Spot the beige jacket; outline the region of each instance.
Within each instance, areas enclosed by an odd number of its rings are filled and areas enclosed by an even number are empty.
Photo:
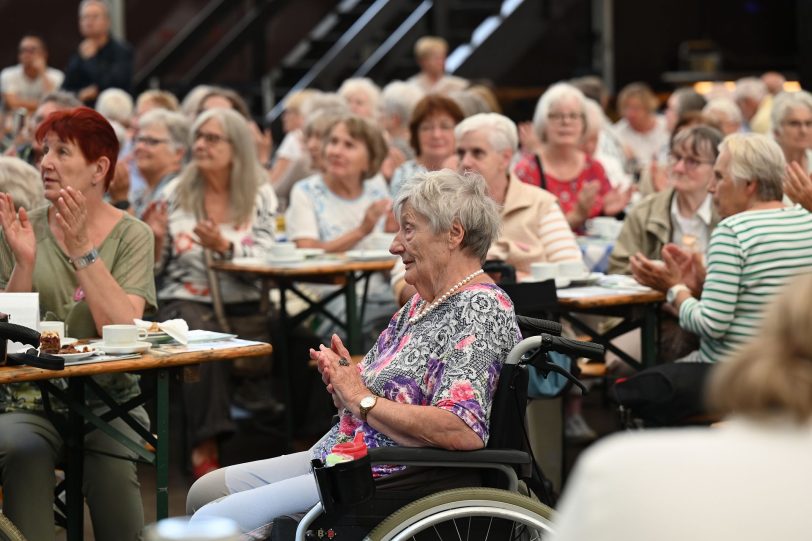
[[[671,241],[673,229],[670,212],[672,199],[676,193],[672,188],[648,196],[639,202],[625,218],[623,227],[610,256],[608,270],[609,274],[631,274],[629,258],[638,252],[651,259],[660,259],[663,246]],[[710,230],[714,230],[719,221],[719,216],[714,206],[711,212]]]

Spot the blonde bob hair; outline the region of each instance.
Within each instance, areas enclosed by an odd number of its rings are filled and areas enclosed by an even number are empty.
[[[800,424],[812,420],[812,323],[812,314],[808,299],[812,298],[812,274],[807,273],[793,278],[765,311],[759,334],[717,367],[712,375],[707,388],[707,400],[712,409],[721,414],[739,414],[752,418],[789,417]]]
[[[223,108],[215,108],[203,112],[199,115],[192,126],[189,144],[193,146],[200,127],[211,119],[217,122],[223,130],[232,150],[232,156],[229,175],[229,197],[232,222],[243,224],[250,222],[254,211],[256,196],[261,185],[267,181],[267,175],[257,158],[253,137],[246,120],[237,111]],[[180,207],[189,212],[197,212],[203,208],[205,183],[194,158],[180,173],[177,190],[177,202]]]

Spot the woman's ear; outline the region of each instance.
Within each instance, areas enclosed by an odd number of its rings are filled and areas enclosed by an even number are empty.
[[[450,229],[448,233],[449,243],[449,248],[453,249],[460,246],[464,238],[465,231],[461,224],[455,219],[452,224]]]
[[[94,180],[94,185],[99,182],[104,183],[107,174],[110,168],[111,162],[106,156],[102,156],[95,162],[95,166],[93,174]]]

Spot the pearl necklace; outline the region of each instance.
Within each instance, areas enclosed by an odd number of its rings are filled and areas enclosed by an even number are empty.
[[[446,292],[422,309],[408,320],[410,324],[413,324],[420,320],[434,308],[443,302],[457,290],[465,285],[479,275],[484,273],[483,269],[479,269],[464,278],[455,284]]]

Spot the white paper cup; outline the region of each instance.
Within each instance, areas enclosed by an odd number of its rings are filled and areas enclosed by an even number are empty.
[[[586,269],[584,265],[581,261],[569,261],[565,262],[560,262],[557,264],[558,268],[558,276],[562,278],[578,278],[583,277],[586,273]]]
[[[276,242],[270,246],[269,252],[272,258],[279,258],[290,257],[296,253],[296,244],[293,242]]]
[[[559,272],[557,263],[536,262],[530,264],[530,273],[533,279],[539,281],[557,278]]]
[[[39,333],[50,332],[56,332],[59,336],[60,340],[65,338],[65,327],[64,322],[58,321],[39,321]]]
[[[115,346],[131,345],[139,341],[146,339],[148,335],[147,329],[142,328],[132,325],[116,324],[118,325],[104,325],[102,335],[104,345]]]

